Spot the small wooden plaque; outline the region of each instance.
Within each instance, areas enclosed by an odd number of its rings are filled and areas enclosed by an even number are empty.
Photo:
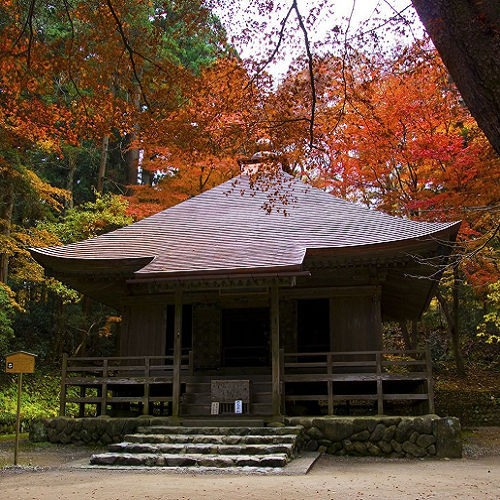
[[[211,397],[212,401],[227,402],[233,403],[236,400],[242,400],[248,403],[250,396],[250,380],[229,380],[224,379],[220,380],[211,380]]]
[[[220,406],[219,402],[212,402],[211,405],[211,415],[218,415],[220,410]]]
[[[11,353],[6,356],[6,373],[34,373],[35,356],[37,355],[21,351],[19,352]]]

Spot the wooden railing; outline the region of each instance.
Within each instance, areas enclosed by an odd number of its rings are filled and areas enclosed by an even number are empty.
[[[170,403],[173,399],[171,395],[151,395],[151,386],[160,384],[173,385],[174,356],[98,357],[69,357],[63,355],[60,403],[60,414],[65,416],[67,403],[75,403],[79,405],[79,416],[85,416],[85,405],[92,404],[97,406],[97,414],[106,415],[108,405],[115,403],[141,403],[144,415],[149,413],[150,402]],[[181,374],[190,374],[192,370],[192,354],[181,355]],[[133,387],[142,386],[142,395],[123,394],[123,387]],[[67,395],[70,387],[79,388],[79,396]],[[122,394],[118,396],[113,394],[119,387]],[[87,389],[93,389],[95,394],[87,395]]]
[[[429,413],[434,413],[431,360],[429,350],[336,352],[318,353],[286,353],[281,351],[281,383],[283,405],[287,401],[305,401],[328,402],[328,414],[334,414],[334,401],[377,401],[377,414],[384,414],[384,401],[410,400],[423,400],[428,402]],[[413,381],[419,386],[420,392],[410,393],[395,392],[388,383]],[[303,389],[306,383],[319,383],[323,383],[324,390],[315,394],[305,393]],[[360,382],[369,382],[363,385],[365,389],[362,394],[358,391],[346,392]],[[295,390],[299,385],[303,386],[301,391]],[[314,384],[316,389],[323,384]]]

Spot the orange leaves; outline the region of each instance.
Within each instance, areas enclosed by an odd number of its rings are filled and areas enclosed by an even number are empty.
[[[62,210],[64,206],[64,201],[71,199],[71,193],[67,190],[54,187],[40,179],[33,171],[27,170],[26,174],[33,189],[40,197],[40,199],[52,208],[58,211]]]

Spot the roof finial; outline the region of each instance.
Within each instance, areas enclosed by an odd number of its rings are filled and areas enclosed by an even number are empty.
[[[243,174],[251,176],[256,174],[260,167],[266,164],[274,163],[276,165],[280,165],[277,161],[279,157],[273,149],[272,141],[267,138],[259,138],[256,143],[256,152],[250,157],[242,158],[238,159],[238,163]]]

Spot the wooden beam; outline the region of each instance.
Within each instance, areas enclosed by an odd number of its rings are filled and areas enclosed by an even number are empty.
[[[320,286],[312,288],[308,287],[298,287],[291,289],[284,289],[280,290],[280,297],[291,299],[310,299],[353,296],[357,297],[362,296],[370,296],[380,294],[381,290],[381,287],[377,285],[361,285],[357,286],[339,286],[335,287],[325,286]]]
[[[179,416],[180,398],[180,381],[182,337],[182,290],[178,289],[175,294],[175,307],[174,330],[174,349],[173,372],[173,385],[172,392],[173,396],[172,405],[172,414],[175,418]]]
[[[281,375],[280,362],[280,350],[279,327],[279,293],[277,285],[270,288],[271,342],[272,375],[272,403],[273,415],[279,416],[281,413],[280,373]]]

